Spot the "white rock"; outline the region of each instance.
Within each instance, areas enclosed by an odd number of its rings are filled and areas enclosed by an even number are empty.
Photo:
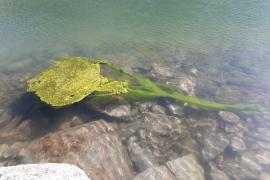
[[[73,179],[80,180],[90,180],[86,175],[83,170],[74,165],[64,164],[48,163],[46,164],[29,164],[13,166],[5,167],[0,167],[0,180],[53,180],[75,180]]]

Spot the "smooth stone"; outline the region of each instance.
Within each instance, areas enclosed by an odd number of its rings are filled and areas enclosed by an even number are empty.
[[[261,172],[260,179],[261,180],[270,180],[270,173],[263,172],[262,174]]]
[[[0,179],[3,180],[33,180],[37,179],[42,180],[75,180],[73,179],[80,180],[90,180],[86,175],[83,170],[82,170],[76,166],[68,164],[67,164],[46,163],[48,164],[30,164],[13,166],[5,167],[0,167]]]
[[[166,166],[159,166],[155,167],[149,168],[136,176],[135,176],[133,180],[178,180],[175,177]]]
[[[182,140],[177,143],[172,147],[173,149],[176,153],[185,155],[189,154],[193,154],[199,156],[200,154],[200,147],[199,143],[195,141],[192,137],[186,137],[186,138]]]
[[[132,162],[134,162],[136,169],[140,172],[144,171],[145,170],[150,167],[155,167],[153,166],[158,165],[158,163],[157,161],[151,152],[148,152],[140,147],[139,144],[138,144],[135,142],[137,139],[131,136],[128,142],[128,149]]]
[[[259,164],[264,165],[270,165],[270,152],[268,151],[264,151],[256,155],[256,159]]]
[[[74,116],[71,121],[70,124],[71,128],[72,127],[78,126],[83,124],[83,123],[82,119],[77,116]]]
[[[213,180],[228,180],[230,179],[224,172],[219,169],[212,163],[208,164],[210,165],[210,175],[212,179]]]
[[[241,166],[248,169],[248,170],[252,171],[257,174],[257,173],[261,172],[262,168],[262,167],[257,163],[256,158],[253,153],[245,153],[241,155]]]
[[[190,96],[195,96],[196,92],[196,86],[197,86],[195,78],[191,76],[183,75],[168,81],[167,83],[170,85],[176,86],[176,87],[185,92]]]
[[[102,120],[92,122],[55,132],[34,141],[20,151],[19,155],[22,163],[37,163],[52,162],[73,164],[78,166],[84,170],[86,174],[94,180],[121,180],[132,179],[133,173],[131,166],[131,163],[117,135],[114,130],[109,124]]]
[[[172,68],[161,66],[163,65],[157,64],[153,64],[150,71],[151,75],[152,76],[158,79],[171,78],[175,75],[174,74],[171,69]]]
[[[143,113],[142,118],[141,116],[142,121],[141,126],[145,131],[145,140],[141,140],[150,147],[152,147],[152,150],[157,152],[157,156],[159,151],[163,151],[166,149],[167,152],[170,146],[171,146],[179,140],[179,138],[183,138],[186,136],[187,132],[187,128],[182,119],[172,116],[168,116],[164,114],[160,114],[149,112],[147,113]]]
[[[228,133],[233,134],[231,135],[236,136],[243,137],[246,132],[248,132],[248,127],[246,123],[242,121],[239,122],[235,124],[233,124],[229,123],[225,124],[225,131]]]
[[[191,154],[190,155],[184,156],[180,158],[167,162],[166,165],[171,172],[173,173],[177,180],[203,180],[205,179],[204,174],[204,170],[200,164],[198,162],[195,156]]]
[[[171,103],[167,101],[167,107],[170,113],[172,113],[174,115],[183,116],[185,114],[184,107],[176,104]]]
[[[258,128],[250,134],[250,136],[258,140],[268,142],[269,144],[270,140],[270,132],[268,128],[266,128],[262,127]]]
[[[105,107],[105,109],[104,113],[105,113],[109,115],[114,117],[121,118],[127,117],[131,115],[131,108],[129,104],[120,105],[114,104],[112,104]]]
[[[0,129],[1,133],[0,134],[0,142],[25,141],[29,140],[31,137],[32,130],[31,127],[31,121],[26,119],[26,120],[21,121],[21,117],[14,117],[6,122],[5,125],[1,126]]]
[[[7,158],[11,155],[9,153],[10,147],[6,144],[1,144],[0,147],[0,158]]]
[[[166,114],[166,110],[165,107],[161,106],[157,104],[155,104],[150,107],[151,111],[151,112],[159,114]]]
[[[221,133],[217,134],[212,133],[204,136],[203,141],[203,145],[202,154],[203,158],[207,161],[209,161],[213,159],[224,152],[225,148],[229,145],[230,141],[229,140],[225,135]]]
[[[202,167],[198,162],[195,156],[191,154],[190,155],[184,156],[180,158],[170,161],[169,161],[164,165],[162,166],[158,166],[149,168],[136,176],[133,180],[205,180],[204,173],[204,171]]]
[[[241,137],[237,136],[236,137],[232,137],[231,139],[231,143],[230,146],[233,151],[240,152],[246,150],[246,148],[247,148],[245,143]]]
[[[240,120],[240,118],[235,114],[231,112],[225,111],[221,111],[220,110],[219,115],[222,119],[223,120],[226,122],[236,124],[234,123],[238,123]]]

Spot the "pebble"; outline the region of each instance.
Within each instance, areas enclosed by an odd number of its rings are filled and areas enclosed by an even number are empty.
[[[229,178],[224,172],[220,170],[212,163],[209,164],[210,168],[210,175],[213,180],[229,180]]]
[[[268,151],[264,151],[256,155],[256,159],[259,164],[264,165],[270,165],[270,152]]]
[[[233,151],[240,152],[246,150],[246,145],[242,138],[238,136],[234,137],[231,138],[231,142],[230,146]]]
[[[240,118],[235,114],[231,112],[225,111],[221,111],[220,110],[219,115],[222,119],[223,120],[226,122],[234,124],[239,122],[240,120]]]
[[[131,115],[131,108],[129,104],[121,105],[111,104],[113,105],[110,105],[106,106],[105,110],[104,112],[109,115],[114,117],[121,118],[127,117]]]
[[[9,147],[7,144],[1,144],[0,147],[0,157],[3,158],[8,158],[10,156],[9,153],[10,148]]]
[[[204,144],[203,145],[202,154],[203,158],[207,161],[209,161],[213,159],[219,155],[222,154],[225,149],[229,144],[230,142],[229,140],[224,134],[220,133],[218,134],[211,134],[205,135],[204,139],[203,140]]]

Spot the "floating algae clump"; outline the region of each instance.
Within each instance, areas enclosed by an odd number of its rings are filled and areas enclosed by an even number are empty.
[[[261,112],[262,110],[256,106],[239,104],[232,105],[212,102],[195,97],[186,96],[182,92],[177,90],[174,88],[164,84],[159,84],[139,75],[134,75],[124,72],[121,68],[103,61],[92,61],[82,57],[71,57],[73,58],[68,58],[58,61],[47,70],[40,75],[28,81],[28,92],[34,92],[39,96],[41,100],[53,106],[63,106],[72,104],[80,101],[86,97],[96,97],[107,98],[110,96],[117,94],[127,98],[133,99],[162,98],[166,98],[185,103],[192,107],[205,110],[220,110],[237,111],[247,113]],[[112,77],[105,77],[101,75],[100,67],[106,67],[116,73],[118,77],[120,77],[125,81],[108,80]]]
[[[75,57],[73,58],[69,58],[55,62],[50,68],[38,76],[28,81],[28,92],[33,92],[43,101],[53,106],[63,106],[72,104],[81,100],[95,91],[100,91],[104,93],[117,94],[126,92],[125,85],[126,87],[126,83],[117,81],[109,82],[107,78],[103,77],[100,73],[100,65],[96,63],[92,62],[85,58],[81,57]]]

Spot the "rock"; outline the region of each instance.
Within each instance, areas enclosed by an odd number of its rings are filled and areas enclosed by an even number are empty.
[[[139,172],[141,172],[147,169],[147,168],[152,167],[156,165],[158,165],[158,163],[157,161],[151,152],[147,151],[144,149],[142,149],[136,141],[137,139],[137,138],[133,136],[129,138],[128,145],[128,149],[131,159],[134,163],[136,168]]]
[[[270,174],[268,173],[263,172],[260,176],[260,180],[270,180]]]
[[[229,180],[229,178],[224,172],[220,170],[212,163],[210,163],[210,175],[213,180]]]
[[[260,127],[258,128],[257,128],[253,131],[252,132],[251,134],[250,132],[250,136],[255,139],[261,141],[268,142],[269,144],[270,140],[270,132],[268,128]]]
[[[185,92],[190,96],[195,96],[196,92],[196,81],[194,77],[185,75],[183,75],[168,81],[167,83],[170,85],[176,86],[177,87],[181,90]]]
[[[160,79],[172,78],[174,75],[174,74],[171,69],[172,68],[161,66],[163,65],[157,64],[153,64],[150,71],[150,75],[155,78]]]
[[[129,161],[120,141],[113,129],[104,120],[99,120],[82,125],[52,133],[46,136],[36,140],[20,151],[19,155],[22,163],[46,163],[44,162],[63,163],[73,164],[82,168],[91,179],[116,180],[124,180],[133,178],[133,173],[131,169],[131,162]]]
[[[193,154],[197,156],[201,155],[200,154],[200,145],[191,137],[189,136],[187,137],[182,140],[178,142],[172,147],[174,151],[182,156],[185,155],[189,154]]]
[[[168,101],[166,101],[167,107],[170,113],[174,115],[181,116],[183,116],[185,113],[184,107],[177,104],[171,103]]]
[[[231,138],[231,142],[230,146],[233,151],[240,152],[246,150],[246,145],[242,138],[238,136],[234,137]]]
[[[157,104],[153,104],[150,108],[151,112],[158,114],[166,114],[166,110],[165,107],[161,106]]]
[[[183,138],[185,137],[187,133],[186,129],[187,129],[186,125],[183,123],[182,119],[172,116],[167,116],[164,114],[159,114],[148,112],[149,113],[144,113],[141,119],[143,120],[141,126],[145,131],[145,138],[146,140],[144,141],[153,151],[160,152],[164,151],[165,152],[175,143],[180,139],[178,138]]]
[[[67,164],[62,164],[48,163],[46,164],[33,164],[21,165],[5,167],[0,167],[0,179],[3,180],[9,180],[13,179],[20,180],[32,180],[36,179],[43,180],[75,180],[73,179],[80,180],[90,180],[82,170],[76,166]]]
[[[71,121],[70,124],[71,127],[75,127],[76,126],[84,124],[83,123],[82,119],[80,117],[76,116],[74,116]]]
[[[129,104],[121,105],[113,104],[111,104],[105,107],[105,109],[104,113],[105,113],[109,115],[114,117],[121,118],[127,117],[131,115],[131,108]]]
[[[255,159],[253,152],[249,152],[241,154],[241,160],[240,162],[242,167],[247,169],[255,174],[259,174],[261,172],[262,168],[256,161],[256,157]]]
[[[225,160],[220,164],[219,165],[220,169],[222,169],[230,178],[231,179],[241,180],[248,179],[258,179],[260,172],[257,168],[257,165],[255,165],[255,169],[252,169],[252,167],[249,163],[245,162],[240,158],[240,160],[237,158],[225,158]],[[248,164],[250,165],[247,165]]]
[[[0,131],[1,131],[0,136],[0,142],[8,142],[21,141],[25,141],[30,139],[31,137],[31,121],[26,119],[27,120],[22,120],[21,117],[14,117],[6,122],[5,125],[1,126]]]
[[[230,142],[228,138],[223,134],[222,133],[216,134],[212,133],[210,134],[206,134],[203,139],[203,145],[202,154],[203,158],[207,161],[209,161],[213,159],[219,155],[222,154],[225,149],[229,144]]]
[[[8,145],[6,144],[1,144],[0,147],[0,158],[8,158],[10,156],[9,151],[10,149]]]
[[[159,166],[155,167],[149,168],[148,169],[141,173],[136,176],[135,177],[133,180],[178,180],[175,177],[166,166]]]
[[[189,155],[167,162],[166,165],[149,168],[143,172],[137,175],[133,180],[188,180],[204,180],[204,171],[197,161],[194,155]]]
[[[239,122],[240,120],[240,118],[235,114],[231,112],[224,111],[220,111],[219,114],[219,115],[222,119],[224,121],[229,123],[233,123],[234,124]]]
[[[204,180],[204,170],[201,166],[197,161],[194,155],[189,155],[170,161],[166,163],[167,166],[174,175],[175,175],[176,179],[183,180]]]
[[[243,137],[244,135],[244,133],[248,132],[248,128],[247,123],[246,123],[242,121],[239,122],[235,124],[233,124],[229,123],[225,124],[225,131],[228,133],[234,135],[232,136],[236,136]]]
[[[268,151],[264,151],[256,155],[256,159],[259,164],[264,165],[270,165],[270,152]]]

